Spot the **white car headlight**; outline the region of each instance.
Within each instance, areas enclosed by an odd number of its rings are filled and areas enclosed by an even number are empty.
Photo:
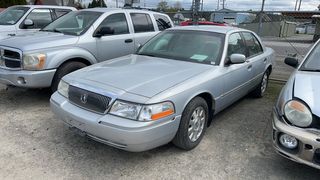
[[[112,106],[109,112],[110,114],[130,119],[134,120],[143,121],[151,121],[160,119],[171,115],[174,114],[174,107],[173,103],[169,102],[165,102],[157,104],[147,105],[141,105],[133,103],[117,100]]]
[[[308,107],[301,102],[296,100],[292,100],[288,102],[287,102],[284,108],[284,114],[288,121],[289,121],[293,124],[300,127],[307,127],[311,125],[312,121],[312,114]]]
[[[117,100],[112,106],[109,112],[110,114],[126,118],[131,119],[132,119],[136,120],[139,114],[142,107],[141,105],[136,104],[123,101],[119,100]]]
[[[63,96],[67,98],[68,98],[69,88],[69,84],[62,80],[61,80],[58,85],[58,90],[57,88],[58,93],[59,93]]]
[[[142,109],[138,120],[141,121],[151,121],[160,119],[171,115],[175,112],[173,103],[169,102],[164,102],[162,103],[156,104],[144,106],[143,107]]]
[[[37,53],[35,54],[27,54],[23,56],[23,65],[24,69],[29,70],[39,70],[43,69],[43,68],[45,64],[46,59],[46,55],[45,54]]]

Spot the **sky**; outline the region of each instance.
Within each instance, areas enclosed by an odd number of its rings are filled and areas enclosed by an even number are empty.
[[[227,8],[233,10],[250,10],[248,9],[257,10],[261,10],[262,0],[225,0],[225,8]],[[265,10],[294,10],[295,6],[296,0],[265,0]],[[305,11],[313,10],[317,10],[318,5],[320,5],[320,0],[302,0],[301,6],[301,10],[307,10]],[[145,7],[152,8],[156,7],[160,0],[140,0],[140,3],[136,3],[135,5],[139,5],[142,7],[147,6]],[[203,0],[204,2],[204,7],[203,5],[204,10],[212,10],[212,11],[217,9],[218,0]],[[192,0],[166,0],[170,6],[174,4],[178,1],[180,1],[184,9],[190,9],[192,2]],[[106,4],[107,2],[108,7],[115,7],[116,5],[116,0],[105,0]],[[124,0],[118,0],[118,2],[119,6],[123,5]],[[222,0],[220,0],[220,10],[222,7]],[[87,2],[93,1],[91,0],[81,0]]]

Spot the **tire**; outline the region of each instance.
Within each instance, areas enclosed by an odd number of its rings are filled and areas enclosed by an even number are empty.
[[[199,97],[195,97],[195,98],[191,100],[183,111],[178,131],[177,131],[176,135],[173,140],[173,144],[178,147],[185,150],[190,150],[194,148],[199,144],[203,137],[206,131],[209,114],[208,106],[206,102],[203,98]],[[202,117],[201,112],[201,110],[203,115]],[[203,119],[202,121],[200,120]]]
[[[260,98],[264,96],[268,86],[269,77],[270,73],[269,70],[266,70],[264,74],[263,75],[262,79],[258,86],[257,86],[255,90],[252,91],[252,95],[257,98]]]
[[[55,74],[52,82],[51,89],[52,93],[56,91],[58,87],[58,85],[63,76],[64,76],[72,72],[87,66],[87,65],[81,62],[76,62],[72,61],[74,62],[68,62],[62,65],[58,68],[56,73]]]

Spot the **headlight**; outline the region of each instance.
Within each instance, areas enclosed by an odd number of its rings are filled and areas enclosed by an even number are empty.
[[[58,90],[57,88],[58,93],[59,93],[63,96],[67,98],[68,98],[69,86],[69,84],[62,80],[61,80],[58,85]]]
[[[168,116],[174,114],[174,105],[170,102],[165,102],[157,104],[149,105],[141,105],[127,102],[119,100],[117,100],[113,105],[111,108],[109,112],[110,114],[130,119],[134,120],[143,121],[151,121],[160,119]]]
[[[157,120],[171,115],[175,112],[173,103],[169,102],[164,102],[157,104],[144,106],[141,111],[139,118],[139,121],[148,121]]]
[[[46,59],[46,55],[45,54],[37,53],[35,54],[28,54],[23,56],[23,63],[24,69],[29,70],[39,70],[43,69],[43,68],[45,64]]]
[[[109,113],[114,115],[123,117],[125,118],[132,119],[136,120],[140,112],[142,106],[137,104],[127,102],[119,100],[117,100],[113,105],[110,110]]]
[[[284,108],[284,114],[288,121],[289,121],[293,124],[300,127],[307,127],[311,125],[312,121],[312,114],[307,106],[302,103],[302,102],[296,100],[292,100],[288,102],[287,102]]]

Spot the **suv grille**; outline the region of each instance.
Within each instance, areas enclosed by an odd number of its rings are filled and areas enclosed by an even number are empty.
[[[111,99],[112,98],[105,96],[92,92],[73,86],[69,86],[69,94],[68,92],[70,102],[71,102],[85,109],[100,113],[105,113],[109,106],[109,101],[110,103]]]
[[[10,68],[21,68],[21,56],[19,52],[14,51],[6,49],[0,49],[1,50],[0,59],[0,66]]]

